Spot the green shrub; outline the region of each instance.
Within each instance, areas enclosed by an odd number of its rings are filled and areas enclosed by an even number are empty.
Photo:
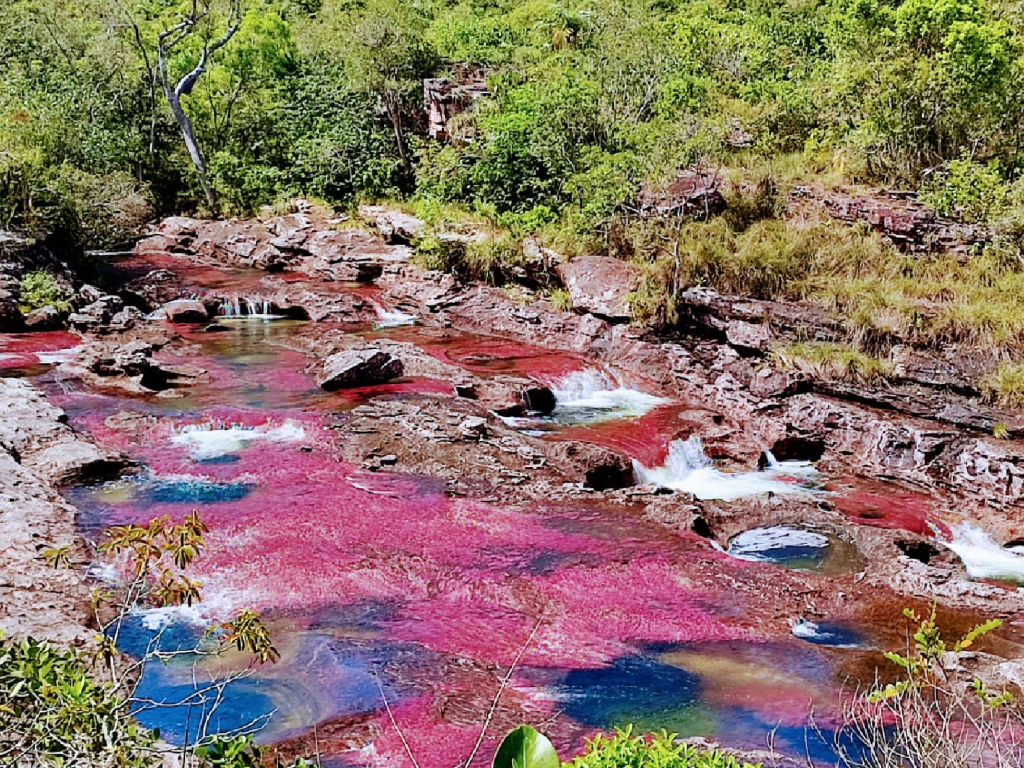
[[[114,765],[131,767],[152,765],[157,762],[149,751],[158,737],[137,724],[128,714],[128,707],[111,686],[95,682],[89,674],[87,659],[76,652],[58,650],[45,643],[30,638],[22,641],[0,640],[0,751],[8,755],[24,754],[28,764],[51,766],[74,764]],[[91,762],[102,755],[106,757],[106,762]]]
[[[994,371],[983,378],[981,384],[983,396],[990,402],[1013,408],[1024,408],[1024,364],[1018,363],[1004,363]]]
[[[71,300],[73,296],[72,292],[61,284],[52,274],[44,270],[39,270],[26,274],[21,281],[20,308],[24,314],[42,307],[51,306],[62,312],[70,312],[72,308]]]
[[[600,735],[588,742],[587,750],[584,754],[565,764],[566,768],[760,768],[760,764],[754,765],[740,760],[730,754],[716,750],[705,750],[677,741],[675,735],[664,731],[646,736],[633,735],[631,726],[624,730],[618,729],[615,735],[610,737]]]
[[[947,163],[943,172],[937,180],[926,186],[922,192],[921,199],[942,215],[953,216],[972,222],[986,221],[1004,209],[1009,189],[1003,180],[998,161],[982,164],[965,157]]]

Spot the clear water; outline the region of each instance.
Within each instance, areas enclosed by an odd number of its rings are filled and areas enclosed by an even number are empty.
[[[778,568],[778,560],[742,564],[693,535],[671,535],[630,506],[581,503],[504,506],[444,495],[444,484],[433,478],[368,472],[338,460],[330,414],[372,396],[395,396],[393,387],[328,396],[303,372],[308,360],[276,343],[300,326],[286,322],[238,325],[218,335],[185,330],[202,352],[194,362],[208,371],[207,378],[175,400],[89,393],[72,383],[41,378],[78,427],[143,463],[143,479],[71,489],[84,535],[96,540],[111,523],[145,522],[164,513],[178,519],[197,507],[211,531],[192,575],[203,581],[204,601],[190,609],[152,611],[132,617],[120,642],[126,652],[137,653],[157,636],[172,649],[195,643],[205,630],[246,607],[261,611],[282,656],[230,685],[213,718],[221,728],[263,723],[258,738],[266,743],[307,739],[314,724],[326,757],[357,765],[406,765],[404,748],[384,709],[381,690],[424,768],[447,768],[474,745],[503,673],[537,629],[500,704],[500,723],[541,722],[565,756],[577,751],[596,730],[628,723],[723,739],[733,746],[763,748],[774,731],[780,746],[803,755],[808,707],[832,708],[840,681],[833,678],[832,653],[781,630],[770,637],[750,626],[734,593],[706,579],[707,568]],[[573,426],[554,424],[546,439],[595,435],[646,461],[667,447],[680,411],[591,371],[576,359],[497,340],[449,333],[440,338],[421,328],[396,328],[391,333],[422,341],[432,353],[482,375],[513,370],[560,382],[560,406],[588,414]],[[146,670],[140,692],[155,702],[172,703],[193,691],[193,669],[200,680],[223,680],[246,666],[242,658],[187,657]],[[163,704],[138,713],[174,743],[196,739],[197,713]],[[741,480],[723,473],[706,477],[709,489],[765,481],[789,489],[807,481],[780,468]],[[683,480],[671,457],[680,456],[689,476],[704,469],[691,445],[672,446],[664,470]],[[244,274],[216,278],[245,296]],[[479,759],[489,761],[497,742],[496,724]],[[116,568],[100,567],[96,574],[116,580]],[[409,391],[433,391],[422,381]],[[649,456],[641,443],[659,446]],[[823,548],[815,538],[811,559]]]

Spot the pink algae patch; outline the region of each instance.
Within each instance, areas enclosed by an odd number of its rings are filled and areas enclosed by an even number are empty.
[[[924,536],[932,534],[930,523],[935,524],[933,502],[926,496],[878,481],[859,478],[829,482],[825,488],[835,492],[834,503],[836,508],[855,522],[870,526],[901,530]]]
[[[40,364],[40,354],[52,353],[72,349],[82,343],[79,337],[65,331],[50,331],[30,333],[0,334],[0,370],[29,367]]]

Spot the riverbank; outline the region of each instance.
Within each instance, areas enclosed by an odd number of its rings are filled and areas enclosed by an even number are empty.
[[[211,527],[208,552],[196,563],[206,596],[197,619],[215,622],[246,606],[263,612],[284,654],[280,669],[264,673],[250,700],[292,713],[266,734],[286,758],[311,751],[310,724],[328,755],[363,750],[399,754],[367,669],[383,675],[417,737],[472,741],[499,676],[538,620],[543,626],[509,692],[500,726],[552,717],[552,737],[566,750],[619,715],[558,714],[554,703],[615,672],[648,699],[659,674],[684,674],[694,687],[677,704],[712,712],[724,725],[693,730],[752,749],[777,704],[753,705],[759,691],[784,686],[786,717],[796,724],[806,715],[806,690],[823,706],[836,676],[872,681],[880,649],[902,647],[901,608],[942,602],[941,622],[953,634],[993,615],[1007,623],[965,667],[1000,687],[1021,685],[1021,592],[1001,574],[972,572],[993,557],[1013,571],[1021,490],[1017,474],[1022,448],[1012,428],[1003,439],[940,419],[940,409],[984,407],[960,394],[933,398],[937,409],[920,416],[822,390],[809,374],[784,369],[751,341],[776,329],[781,315],[750,310],[724,337],[664,335],[601,311],[557,309],[546,297],[525,304],[512,292],[420,268],[389,211],[377,209],[366,227],[314,210],[255,221],[170,220],[113,269],[106,287],[68,319],[75,331],[60,356],[9,363],[36,382],[103,451],[132,458],[143,469],[113,486],[76,483],[69,496],[81,511],[76,531],[92,539],[107,525],[200,509]],[[866,633],[854,650],[815,649],[797,633],[834,622]],[[772,677],[765,662],[815,671]],[[33,390],[18,386],[26,408],[45,412]],[[962,534],[967,523],[990,539],[982,546]],[[593,284],[596,308],[610,288]],[[759,723],[751,730],[730,706]],[[621,711],[643,714],[630,699]],[[329,680],[318,690],[308,675]]]

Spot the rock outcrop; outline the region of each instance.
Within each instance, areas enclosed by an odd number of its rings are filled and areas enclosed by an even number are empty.
[[[0,542],[0,630],[13,638],[32,635],[65,644],[83,644],[91,634],[86,625],[89,618],[88,591],[78,568],[56,568],[45,560],[44,551],[67,546],[68,557],[74,562],[84,558],[84,548],[77,536],[74,508],[58,494],[58,486],[85,480],[110,478],[129,465],[125,457],[103,451],[68,427],[66,413],[48,403],[42,393],[23,380],[0,379]]]
[[[640,215],[647,218],[666,217],[681,217],[697,219],[705,219],[718,214],[726,209],[726,201],[720,190],[720,177],[717,171],[709,170],[688,169],[679,173],[675,179],[664,188],[659,188],[647,183],[642,184],[636,200],[636,207]]]
[[[574,309],[614,321],[628,321],[631,316],[628,296],[639,288],[641,276],[639,268],[625,261],[605,256],[585,256],[557,265],[556,272],[570,294]]]

